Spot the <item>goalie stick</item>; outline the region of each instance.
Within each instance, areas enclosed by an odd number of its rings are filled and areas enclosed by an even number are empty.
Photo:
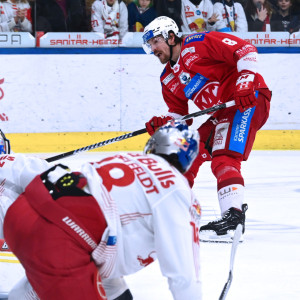
[[[230,262],[229,276],[226,283],[225,284],[223,289],[219,298],[219,300],[225,300],[226,297],[232,282],[233,276],[233,267],[236,251],[242,234],[243,226],[240,224],[238,224],[234,235],[231,249]]]
[[[74,150],[57,155],[46,159],[47,162],[52,162],[69,156],[83,152],[92,150],[109,144],[130,138],[136,136],[143,134],[147,132],[146,128],[144,128],[139,130],[116,137],[97,143],[84,147]],[[235,105],[235,101],[233,100],[222,104],[216,105],[210,108],[204,110],[189,114],[181,118],[180,120],[187,120],[193,118],[213,112],[222,109],[234,106]]]

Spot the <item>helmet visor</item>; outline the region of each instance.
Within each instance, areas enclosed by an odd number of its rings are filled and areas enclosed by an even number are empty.
[[[161,43],[165,42],[165,41],[164,37],[160,34],[151,38],[144,43],[143,46],[144,51],[148,54],[152,54],[154,53],[153,49],[154,49]]]
[[[151,54],[153,53],[151,47],[151,45],[147,42],[154,37],[154,34],[152,30],[149,31],[147,31],[143,36],[143,42],[142,46],[144,50],[146,53],[147,54]]]

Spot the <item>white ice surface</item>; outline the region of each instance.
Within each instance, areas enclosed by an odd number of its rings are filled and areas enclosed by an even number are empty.
[[[248,161],[243,163],[242,172],[245,179],[245,202],[249,207],[246,216],[246,230],[243,243],[238,246],[233,272],[233,281],[226,300],[293,300],[300,299],[300,160],[300,151],[253,151]],[[217,300],[228,277],[231,245],[232,244],[201,243],[201,258],[203,291],[203,300]],[[168,289],[167,281],[160,273],[159,264],[156,262],[137,273],[126,277],[127,282],[130,287],[135,300],[168,300],[173,299]],[[210,163],[201,166],[194,188],[195,192],[202,206],[202,224],[219,217],[219,212],[216,190],[216,181],[210,170]],[[59,162],[65,164],[71,161],[79,164],[84,161],[92,161],[99,160],[101,156],[108,153],[82,153],[59,161]]]

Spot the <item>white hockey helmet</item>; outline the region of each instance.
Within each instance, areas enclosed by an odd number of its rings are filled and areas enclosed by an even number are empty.
[[[1,129],[0,130],[0,154],[10,154],[10,141],[6,138],[4,133],[3,133]]]
[[[171,31],[173,31],[176,36],[178,36],[179,30],[177,25],[175,21],[172,19],[166,16],[160,16],[155,19],[149,24],[145,27],[143,37],[143,46],[142,44],[144,51],[148,54],[152,54],[151,45],[147,42],[155,36],[162,35],[166,42],[168,39],[170,30]]]
[[[155,154],[164,158],[171,164],[176,167],[179,171],[183,173],[187,171],[191,166],[193,162],[197,156],[199,151],[199,136],[198,131],[189,129],[185,122],[177,121],[170,121],[165,125],[159,128],[148,141],[144,149],[144,154]]]

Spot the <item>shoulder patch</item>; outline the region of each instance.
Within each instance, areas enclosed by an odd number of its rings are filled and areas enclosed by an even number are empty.
[[[163,79],[162,82],[162,83],[166,85],[176,76],[172,73],[170,73],[170,74],[166,76],[167,77]]]
[[[184,41],[184,45],[186,45],[193,42],[199,42],[204,40],[205,36],[205,34],[203,33],[197,33],[190,35],[186,37]]]

